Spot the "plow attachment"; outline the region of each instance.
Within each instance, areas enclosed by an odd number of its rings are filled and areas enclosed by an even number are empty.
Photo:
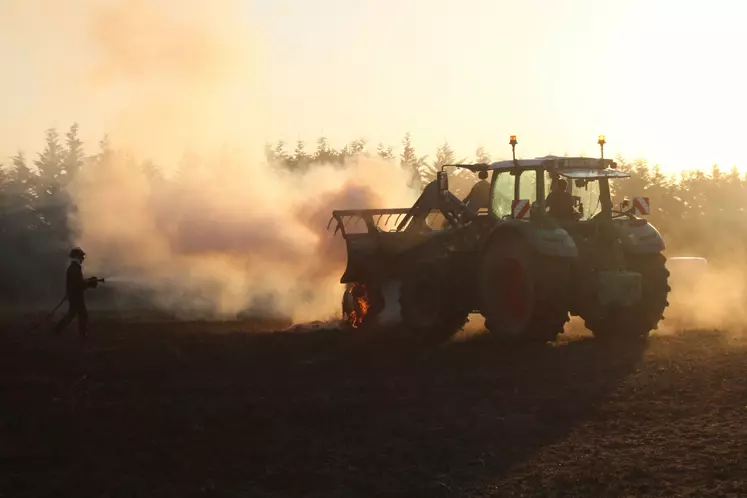
[[[326,228],[329,230],[333,221],[336,221],[334,235],[340,230],[344,239],[350,234],[371,233],[384,232],[392,232],[397,230],[397,225],[402,217],[403,217],[409,212],[409,208],[395,208],[391,209],[369,209],[347,210],[334,210]],[[365,232],[355,232],[354,230],[359,227],[365,227]]]
[[[334,236],[340,231],[345,241],[347,250],[347,267],[339,282],[343,283],[364,282],[370,283],[379,282],[398,269],[399,257],[403,252],[420,241],[419,236],[401,230],[403,224],[407,224],[409,208],[335,210],[327,226],[328,231],[335,221]]]

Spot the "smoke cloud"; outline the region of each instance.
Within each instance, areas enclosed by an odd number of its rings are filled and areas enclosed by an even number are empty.
[[[345,166],[314,165],[307,173],[292,175],[264,163],[260,133],[273,119],[264,97],[270,90],[259,53],[260,42],[241,1],[185,2],[178,0],[82,0],[73,4],[56,0],[6,1],[0,10],[13,27],[15,41],[30,47],[33,36],[44,34],[41,56],[30,55],[45,100],[52,95],[84,123],[99,123],[116,152],[89,164],[69,188],[75,208],[68,220],[79,235],[74,242],[88,251],[87,273],[118,276],[111,282],[148,293],[158,305],[180,313],[227,317],[248,309],[258,313],[281,313],[295,320],[321,319],[338,312],[342,289],[339,280],[346,261],[344,242],[325,231],[332,209],[411,205],[417,194],[407,188],[408,175],[392,163],[367,157],[351,158]],[[148,157],[169,176],[179,169],[178,180],[152,182],[139,165]],[[67,51],[63,71],[60,62],[63,48]]]
[[[228,174],[222,161],[210,162],[173,182],[151,183],[141,170],[123,156],[118,156],[86,171],[74,185],[73,195],[79,210],[73,219],[81,234],[79,244],[91,254],[91,271],[103,271],[126,276],[133,288],[151,290],[158,305],[185,315],[229,317],[251,308],[263,308],[260,312],[281,313],[297,321],[328,318],[339,311],[342,290],[339,280],[346,263],[346,250],[341,236],[326,228],[333,209],[377,207],[411,204],[418,193],[408,190],[404,171],[391,163],[370,158],[351,159],[344,168],[322,164],[301,175],[275,170],[260,162],[245,162]]]

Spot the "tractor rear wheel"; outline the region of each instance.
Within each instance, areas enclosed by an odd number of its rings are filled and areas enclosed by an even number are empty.
[[[484,253],[480,274],[480,295],[481,311],[485,318],[485,326],[490,332],[535,343],[553,342],[562,331],[569,318],[571,272],[570,261],[565,258],[552,257],[539,254],[519,235],[506,237],[500,237],[493,240]]]
[[[403,324],[411,334],[417,337],[440,341],[447,340],[464,327],[468,320],[468,316],[471,310],[464,301],[464,293],[460,292],[453,276],[437,265],[420,265],[411,271],[403,278],[400,290],[400,313]]]
[[[669,272],[666,266],[666,258],[662,253],[644,255],[630,255],[626,257],[626,265],[629,270],[641,273],[643,278],[641,299],[631,307],[608,309],[606,313],[588,317],[582,316],[586,323],[586,327],[593,332],[594,336],[603,339],[621,339],[635,341],[644,341],[650,336],[650,331],[656,329],[668,304],[668,294],[671,289],[668,282]]]

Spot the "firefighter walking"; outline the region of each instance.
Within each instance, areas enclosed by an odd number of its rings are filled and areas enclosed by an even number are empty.
[[[82,269],[82,265],[86,255],[84,251],[79,247],[75,247],[69,252],[70,262],[66,275],[66,295],[69,305],[67,314],[58,322],[53,331],[54,333],[59,334],[77,317],[78,323],[78,330],[81,337],[83,338],[87,337],[88,314],[85,302],[84,294],[86,289],[98,287],[99,278],[93,277],[84,279]]]

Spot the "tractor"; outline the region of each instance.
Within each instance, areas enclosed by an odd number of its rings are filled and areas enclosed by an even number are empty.
[[[510,138],[514,159],[486,164],[444,165],[411,208],[336,210],[331,216],[346,242],[348,261],[340,282],[346,285],[342,300],[343,321],[353,328],[371,326],[393,298],[390,285],[399,284],[399,315],[407,331],[445,339],[463,327],[472,312],[484,315],[486,327],[491,333],[538,342],[554,341],[571,315],[581,316],[596,337],[632,339],[646,338],[662,317],[669,291],[663,240],[657,230],[639,215],[648,214],[648,198],[640,197],[624,201],[617,210],[612,205],[609,180],[628,178],[628,173],[617,170],[616,163],[603,157],[604,136],[600,138],[602,158],[548,156],[534,159],[515,159],[516,136]],[[489,207],[474,211],[449,191],[447,166],[491,174]],[[573,200],[573,216],[569,219],[557,219],[547,212],[545,194],[548,186],[560,183],[564,179]],[[584,213],[583,197],[587,196],[595,208]],[[355,232],[362,219],[363,229]]]

